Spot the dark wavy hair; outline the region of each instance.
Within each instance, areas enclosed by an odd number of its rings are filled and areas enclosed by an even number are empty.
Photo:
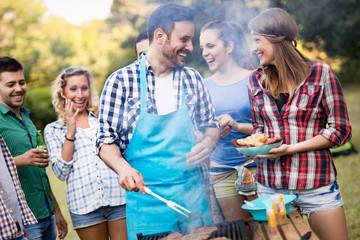
[[[5,57],[0,57],[0,73],[5,72],[15,72],[22,71],[24,70],[22,64],[17,60],[13,58],[8,56],[3,56]]]
[[[135,53],[137,56],[138,52],[137,54],[136,44],[141,41],[147,39],[148,39],[148,35],[147,30],[143,30],[143,32],[142,30],[136,38],[134,44]]]
[[[163,30],[169,37],[174,27],[175,22],[186,21],[193,22],[195,16],[195,12],[193,9],[177,4],[169,3],[171,4],[165,4],[159,7],[150,15],[147,26],[149,42],[152,43],[154,35],[155,30],[159,28]]]
[[[250,70],[253,70],[256,66],[252,57],[251,52],[249,47],[244,33],[241,27],[237,24],[233,22],[227,21],[219,20],[217,21],[212,21],[208,23],[203,26],[200,32],[201,33],[208,29],[218,30],[218,39],[222,40],[224,47],[228,46],[230,42],[233,42],[234,47],[232,53],[233,58],[239,67]]]

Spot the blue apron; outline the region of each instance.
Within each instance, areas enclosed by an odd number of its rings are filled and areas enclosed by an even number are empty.
[[[202,216],[204,221],[205,225],[211,224],[211,217],[206,200],[205,193],[197,166],[186,164],[186,155],[196,143],[196,139],[194,135],[194,127],[188,112],[185,100],[184,87],[182,90],[182,101],[181,108],[167,115],[157,115],[147,113],[147,94],[146,65],[145,67],[146,56],[141,58],[140,71],[140,76],[141,110],[134,133],[126,150],[124,156],[131,166],[138,170],[143,176],[144,180],[152,191],[167,199],[175,202],[190,210],[192,215],[197,214]],[[143,195],[139,192],[133,192],[126,191],[126,215],[128,234],[128,239],[133,240],[137,239],[137,233],[141,233],[144,235],[177,230],[177,220],[184,216],[168,207],[165,203],[150,195]]]

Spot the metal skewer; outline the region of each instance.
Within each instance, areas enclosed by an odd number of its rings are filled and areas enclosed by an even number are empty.
[[[146,187],[144,187],[144,189],[146,193],[151,195],[167,204],[167,206],[168,206],[174,210],[187,217],[189,217],[190,216],[182,211],[184,211],[188,213],[191,213],[191,211],[172,201],[166,199],[153,192],[153,191]]]

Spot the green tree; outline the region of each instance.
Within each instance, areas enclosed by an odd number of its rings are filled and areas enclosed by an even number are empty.
[[[360,73],[360,21],[360,0],[346,0],[342,1],[324,0],[313,1],[307,0],[298,1],[294,0],[272,0],[274,6],[280,7],[286,10],[293,15],[299,26],[300,37],[306,42],[314,42],[319,49],[325,51],[329,57],[340,59],[342,63],[340,73],[342,82],[356,82]]]
[[[29,74],[29,67],[31,65],[26,63],[33,63],[33,58],[37,56],[38,53],[33,49],[34,37],[32,33],[33,28],[38,24],[45,10],[42,6],[40,1],[30,0],[19,0],[15,1],[11,0],[2,0],[0,3],[0,56],[12,56],[17,58],[24,64],[26,77],[28,78]]]
[[[35,125],[39,130],[43,130],[46,125],[51,122],[55,121],[57,118],[55,111],[52,106],[52,100],[51,91],[50,87],[39,87],[33,88],[28,90],[24,104],[24,107],[30,109],[30,116]]]

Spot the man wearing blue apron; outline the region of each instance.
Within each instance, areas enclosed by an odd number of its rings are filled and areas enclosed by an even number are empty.
[[[100,157],[104,160],[106,164],[119,174],[119,183],[126,190],[128,239],[137,239],[136,233],[149,234],[177,230],[177,220],[183,216],[170,208],[164,203],[150,195],[145,195],[144,185],[148,187],[154,192],[169,200],[173,201],[190,210],[192,215],[201,215],[206,226],[212,223],[199,171],[197,165],[207,159],[219,140],[220,133],[208,92],[200,75],[193,69],[184,67],[185,55],[193,50],[192,39],[194,35],[194,27],[193,23],[194,13],[191,9],[177,4],[166,4],[155,10],[148,20],[148,32],[150,44],[148,54],[141,56],[140,60],[113,73],[107,80],[101,98],[100,113],[99,118],[100,124],[97,142]],[[203,132],[204,136],[201,141],[197,142],[195,136],[195,130]]]

